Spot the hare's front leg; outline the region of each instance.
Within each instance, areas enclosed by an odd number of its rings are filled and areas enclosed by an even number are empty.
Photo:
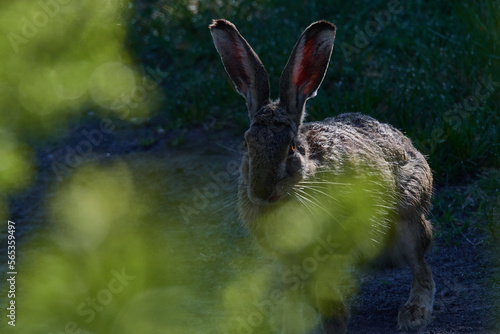
[[[430,244],[431,238],[430,222],[422,215],[419,219],[420,221],[416,224],[414,222],[403,229],[406,232],[400,240],[400,249],[411,267],[413,277],[410,296],[406,303],[399,309],[398,320],[399,329],[419,329],[423,328],[430,322],[434,299],[435,287],[430,268],[426,262],[424,256]]]

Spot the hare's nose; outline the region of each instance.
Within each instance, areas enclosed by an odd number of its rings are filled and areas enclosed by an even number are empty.
[[[249,198],[254,204],[261,205],[265,205],[271,203],[277,202],[281,197],[282,196],[274,194],[264,197],[258,196],[255,192],[251,191],[249,193]]]
[[[265,180],[260,179],[256,182],[251,182],[251,186],[249,188],[249,197],[255,204],[264,205],[277,200],[275,190],[274,192],[274,187],[273,183]]]
[[[272,195],[273,191],[272,187],[269,187],[263,186],[261,187],[254,187],[252,193],[253,191],[253,196],[258,198],[259,200],[266,201],[270,199]]]

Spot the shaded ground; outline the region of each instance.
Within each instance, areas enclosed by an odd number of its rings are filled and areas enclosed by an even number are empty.
[[[210,214],[202,228],[198,224],[189,229],[192,239],[197,242],[197,258],[194,262],[215,263],[208,272],[203,273],[197,282],[211,282],[206,294],[216,294],[222,289],[218,277],[222,279],[233,271],[249,269],[230,264],[231,257],[238,253],[258,255],[252,251],[250,238],[236,221],[234,183],[222,188],[199,212],[187,218],[179,210],[179,205],[196,201],[196,189],[202,191],[214,180],[211,172],[217,173],[228,169],[228,163],[238,161],[237,147],[240,142],[240,136],[228,133],[200,128],[193,129],[186,133],[164,133],[153,128],[118,128],[110,134],[104,134],[102,142],[93,147],[92,154],[79,161],[75,167],[86,164],[90,161],[105,165],[110,161],[124,160],[134,174],[135,182],[145,186],[144,196],[150,196],[164,205],[160,216],[172,216],[182,223],[189,225],[191,219]],[[498,277],[499,258],[488,245],[478,231],[474,239],[458,235],[452,242],[437,239],[428,257],[436,283],[435,319],[429,327],[427,333],[441,334],[464,333],[492,334],[499,333],[499,328],[495,326],[495,318],[499,313],[495,302],[500,298],[498,281],[495,286],[494,277]],[[45,208],[57,186],[72,176],[72,168],[64,168],[54,162],[66,164],[67,146],[75,149],[84,138],[81,127],[68,131],[68,136],[59,143],[37,148],[37,173],[33,187],[12,199],[10,207],[12,220],[18,222],[18,257],[30,257],[22,251],[23,244],[45,233],[50,233],[49,216]],[[408,267],[362,275],[361,294],[355,299],[349,333],[401,333],[396,328],[396,319],[399,306],[406,300],[410,288],[411,276]],[[217,310],[204,310],[206,316],[217,316]],[[85,128],[90,131],[99,123],[91,123]],[[5,295],[2,291],[0,302],[5,303]]]

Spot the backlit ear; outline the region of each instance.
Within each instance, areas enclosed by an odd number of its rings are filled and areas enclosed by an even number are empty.
[[[212,24],[209,26],[216,49],[220,55],[225,68],[235,86],[238,93],[245,97],[248,109],[250,119],[252,119],[257,111],[263,106],[269,103],[269,82],[267,73],[262,63],[256,54],[247,42],[241,35],[233,24],[225,20],[214,20]]]
[[[291,114],[297,125],[301,125],[304,112],[305,103],[309,98],[314,97],[324,78],[332,52],[336,31],[336,27],[331,23],[324,21],[318,21],[311,25],[303,32],[293,50],[280,78],[280,102]]]

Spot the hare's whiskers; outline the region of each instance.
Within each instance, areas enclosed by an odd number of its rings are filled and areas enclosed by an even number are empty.
[[[240,153],[235,149],[233,149],[231,148],[218,143],[217,144],[217,145],[223,148],[236,153]]]
[[[294,196],[309,212],[315,217],[317,217],[317,215],[310,207],[310,206],[305,200],[302,195],[294,191]]]
[[[315,195],[310,194],[303,190],[293,188],[298,192],[302,193],[301,197],[309,202],[309,203],[313,204],[317,207],[323,211],[329,216],[337,223],[344,227],[344,225],[337,217],[333,215],[331,211],[327,209],[322,205],[317,200],[314,196]]]
[[[308,189],[324,195],[336,202],[339,203],[339,200],[336,198],[314,186],[308,186],[304,188],[307,189]]]
[[[303,199],[304,199],[310,203],[313,204],[325,212],[333,217],[330,212],[319,203],[317,202],[315,197],[312,195],[303,190],[299,189],[296,189],[297,191],[301,193]]]
[[[221,211],[234,206],[238,201],[238,199],[234,199],[232,200],[221,200],[215,203],[214,206],[219,206],[219,204],[222,204],[222,206],[215,210],[213,213],[217,213]]]
[[[308,180],[300,181],[300,183],[320,184],[336,185],[343,186],[350,186],[353,184],[342,182],[336,182],[323,180],[317,179],[313,179],[315,180]]]

